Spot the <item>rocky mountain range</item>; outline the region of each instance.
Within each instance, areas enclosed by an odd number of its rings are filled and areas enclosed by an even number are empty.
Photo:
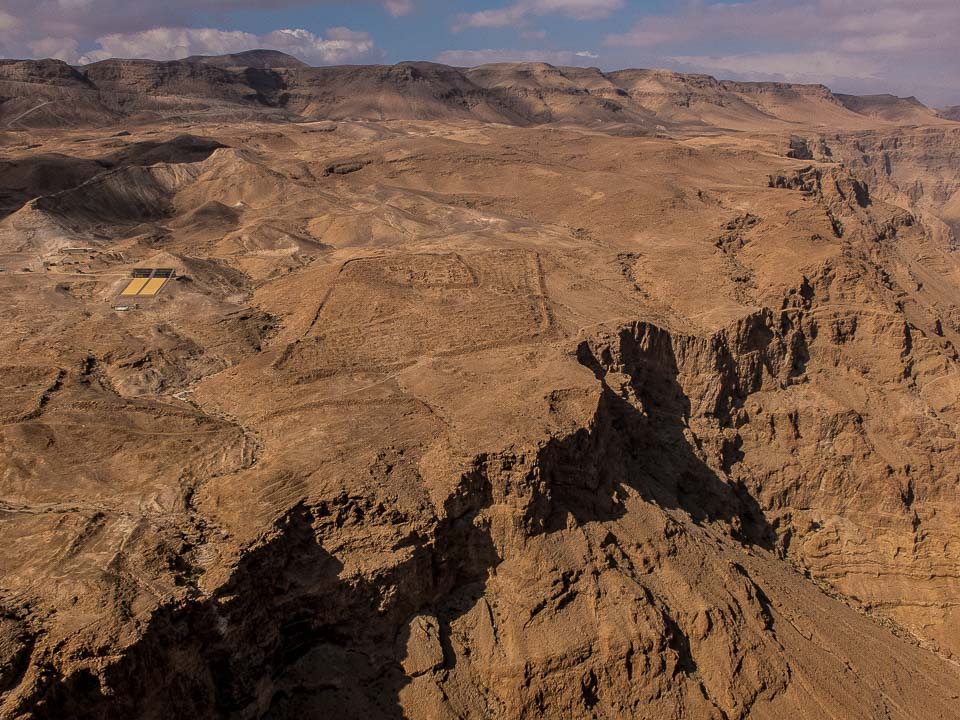
[[[937,114],[914,99],[889,96],[855,97],[835,94],[823,86],[718,81],[712,77],[657,70],[628,70],[606,73],[594,68],[559,68],[544,64],[505,64],[463,69],[422,62],[383,66],[310,67],[295,58],[275,51],[255,51],[212,58],[197,56],[180,61],[108,60],[74,68],[59,61],[0,61],[0,126],[57,127],[66,122],[104,124],[119,122],[167,120],[197,112],[233,117],[259,116],[278,120],[361,119],[473,120],[521,126],[555,123],[617,123],[637,133],[687,126],[729,129],[782,129],[798,122],[835,128],[866,128],[879,119],[898,124],[936,124]]]

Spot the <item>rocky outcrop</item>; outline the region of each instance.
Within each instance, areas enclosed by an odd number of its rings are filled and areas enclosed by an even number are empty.
[[[0,60],[0,83],[25,83],[57,87],[87,89],[91,89],[92,85],[86,76],[80,71],[59,60],[48,59],[46,60]]]
[[[937,113],[923,104],[914,96],[904,98],[887,94],[862,96],[842,94],[836,94],[836,98],[846,107],[856,113],[879,118],[903,124],[928,124],[937,117]]]
[[[827,139],[837,159],[843,162],[874,189],[882,198],[920,214],[936,242],[955,247],[960,236],[960,174],[957,170],[960,165],[960,128],[949,125],[942,128],[923,128],[895,133],[874,132]]]

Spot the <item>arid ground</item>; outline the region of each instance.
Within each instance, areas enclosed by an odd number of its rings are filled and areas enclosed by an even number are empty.
[[[286,56],[265,52],[181,62],[107,61],[75,69],[57,61],[0,61],[0,660],[0,718],[471,718],[960,719],[960,124],[907,98],[838,96],[823,87],[732,83],[656,70],[611,72],[532,65],[309,68]],[[155,296],[122,295],[135,270],[174,270]]]

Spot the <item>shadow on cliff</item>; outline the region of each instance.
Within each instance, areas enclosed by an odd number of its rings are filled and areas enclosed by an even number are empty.
[[[411,681],[401,664],[413,615],[426,612],[437,619],[442,671],[456,664],[450,641],[450,624],[474,606],[491,571],[500,561],[482,512],[494,502],[484,457],[477,458],[427,538],[415,531],[386,551],[399,555],[378,571],[345,574],[343,564],[323,546],[323,538],[368,533],[373,526],[400,522],[371,498],[340,498],[314,506],[297,505],[277,526],[274,539],[242,557],[230,581],[209,599],[157,611],[141,639],[98,676],[88,670],[50,679],[26,713],[32,717],[88,720],[112,718],[262,718],[273,720],[312,718],[362,718],[368,720],[403,718],[399,692]],[[650,503],[687,513],[696,523],[726,523],[734,538],[771,548],[775,536],[757,503],[744,488],[722,478],[703,461],[706,451],[688,427],[692,406],[680,383],[680,371],[670,335],[654,330],[641,339],[622,332],[617,349],[579,345],[577,357],[603,384],[592,426],[547,443],[539,452],[526,517],[529,532],[552,532],[568,527],[570,517],[578,524],[616,520],[625,514],[624,488],[630,488]],[[724,468],[739,460],[737,444],[719,440],[711,448]],[[681,657],[690,657],[681,630],[673,630]]]
[[[55,153],[39,153],[25,157],[0,162],[0,220],[15,212],[32,200],[76,188],[107,171],[136,166],[145,167],[159,163],[195,163],[208,159],[216,149],[227,147],[211,139],[184,134],[164,141],[143,141],[124,144],[120,149],[95,159],[89,159]]]
[[[593,372],[602,384],[602,393],[591,427],[548,443],[540,452],[539,464],[543,493],[531,507],[533,526],[549,532],[565,528],[571,515],[577,524],[615,520],[626,514],[621,488],[631,488],[645,500],[665,508],[682,510],[698,524],[717,522],[728,524],[732,536],[739,541],[772,549],[776,536],[756,501],[742,484],[724,479],[702,460],[706,451],[699,440],[688,428],[692,405],[679,382],[680,371],[668,333],[661,331],[645,349],[621,335],[616,364],[607,350],[600,350],[600,358],[586,341],[577,350],[578,361]],[[713,449],[719,465],[725,471],[742,458],[736,439],[718,441]],[[612,366],[629,379],[629,388],[611,387],[606,380]]]
[[[442,635],[448,633],[449,623],[471,607],[482,592],[490,568],[500,562],[486,529],[475,521],[480,510],[490,502],[490,491],[482,472],[467,478],[478,501],[440,521],[436,537],[430,542],[415,533],[408,540],[414,546],[404,561],[377,574],[344,576],[344,565],[320,544],[325,529],[338,526],[358,512],[355,501],[294,507],[277,527],[277,537],[243,557],[229,582],[206,601],[162,609],[154,614],[143,637],[99,677],[87,670],[52,679],[31,708],[24,708],[30,717],[92,719],[263,718],[273,720],[316,718],[402,719],[398,693],[410,681],[401,665],[412,615],[426,608],[443,606],[437,615]],[[455,660],[447,655],[442,662],[451,666]]]

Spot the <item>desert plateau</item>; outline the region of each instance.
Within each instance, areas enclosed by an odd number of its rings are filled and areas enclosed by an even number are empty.
[[[276,50],[259,50],[172,60],[0,60],[0,718],[446,719],[623,718],[734,720],[951,720],[960,716],[960,112],[893,95],[836,93],[824,85],[733,81],[669,70],[604,70],[525,61],[461,67],[430,62],[315,67]]]

